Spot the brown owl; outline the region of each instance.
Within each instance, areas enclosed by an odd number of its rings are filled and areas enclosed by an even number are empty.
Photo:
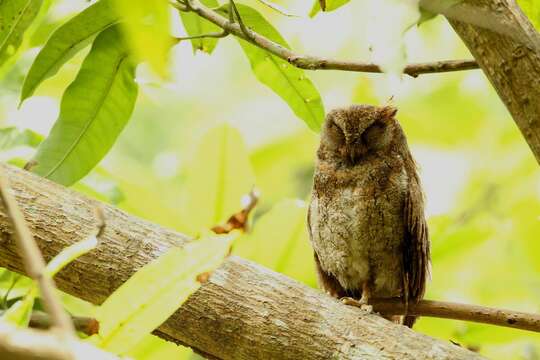
[[[424,215],[424,204],[422,191],[415,163],[409,150],[404,132],[394,116],[398,110],[390,106],[380,107],[365,105],[354,105],[347,108],[333,110],[327,115],[322,132],[308,218],[308,224],[320,286],[333,297],[352,297],[367,305],[369,297],[378,298],[401,297],[405,303],[418,301],[423,297],[430,264],[428,231]],[[410,327],[414,324],[415,316],[405,316],[397,320]]]

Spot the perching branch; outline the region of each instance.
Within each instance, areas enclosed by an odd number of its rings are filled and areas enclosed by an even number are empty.
[[[228,33],[245,40],[273,54],[299,68],[309,70],[336,70],[358,72],[381,73],[382,71],[378,65],[371,63],[344,61],[299,54],[278,44],[246,27],[242,28],[242,22],[233,22],[221,15],[217,12],[204,6],[197,0],[190,0],[189,6],[181,5],[176,7],[181,11],[192,11],[202,17],[218,26]],[[405,66],[404,73],[414,77],[422,74],[448,72],[475,69],[479,68],[475,60],[450,60],[425,63],[416,63]]]
[[[373,359],[388,358],[411,359],[480,359],[479,355],[445,341],[437,340],[390,322],[380,317],[343,304],[329,296],[251,262],[231,255],[225,262],[195,294],[155,332],[160,336],[190,346],[215,358],[226,359]],[[171,246],[182,246],[191,240],[185,236],[131,216],[119,210],[103,205],[107,220],[99,248],[77,259],[59,273],[55,278],[60,289],[94,304],[100,304],[138,269],[162,254]],[[80,240],[96,228],[94,211],[97,202],[30,173],[5,165],[0,165],[7,172],[18,201],[37,241],[42,248],[45,258],[52,258],[59,250]],[[17,252],[16,244],[12,241],[10,223],[6,215],[0,211],[0,265],[18,272],[25,272]]]
[[[63,332],[67,336],[75,336],[75,330],[56,293],[56,287],[52,278],[46,274],[45,262],[25,220],[24,216],[19,207],[16,200],[11,192],[8,180],[4,175],[2,169],[0,169],[0,197],[2,201],[4,209],[15,231],[18,251],[24,262],[25,270],[28,275],[38,283],[45,308],[50,315],[53,325]]]
[[[490,324],[500,326],[540,332],[540,315],[501,309],[492,308],[474,305],[440,301],[422,300],[416,304],[410,303],[406,309],[401,299],[370,299],[370,304],[375,312],[383,313],[389,315],[413,315],[469,321]],[[348,299],[347,304],[361,307],[362,303],[355,304]]]

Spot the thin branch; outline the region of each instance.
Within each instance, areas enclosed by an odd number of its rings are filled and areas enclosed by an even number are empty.
[[[469,321],[519,329],[540,332],[540,315],[501,309],[492,308],[474,305],[430,300],[421,300],[418,304],[409,303],[407,310],[401,299],[371,299],[369,305],[373,306],[373,311],[388,315],[413,315],[442,318]],[[346,304],[361,307],[361,303],[355,304],[348,300]]]
[[[183,37],[177,37],[173,39],[177,41],[175,42],[178,42],[195,39],[214,38],[222,38],[227,36],[230,34],[226,31],[221,31],[223,32],[210,33],[198,35]]]
[[[191,0],[188,6],[175,6],[181,11],[192,11],[196,13],[201,17],[213,23],[226,31],[255,45],[261,48],[299,68],[309,70],[336,70],[358,72],[380,73],[383,72],[377,64],[361,62],[344,61],[299,54],[274,42],[244,26],[229,20],[215,11],[206,7],[196,0]],[[415,63],[407,65],[404,70],[405,74],[415,77],[422,74],[448,72],[477,69],[478,65],[475,60],[450,60],[425,63]]]
[[[2,169],[0,172],[0,197],[4,206],[6,213],[11,221],[14,229],[18,249],[28,275],[38,283],[45,308],[50,315],[53,324],[67,336],[74,336],[75,332],[69,317],[64,310],[60,301],[56,293],[56,287],[53,280],[46,273],[45,262],[36,243],[12,192],[7,179],[4,174]]]
[[[67,339],[56,333],[33,329],[21,329],[5,322],[0,322],[0,359],[35,360],[80,360],[89,359],[112,360],[120,360],[117,356],[106,352],[95,347],[88,343],[82,342],[75,338]]]
[[[73,323],[76,330],[89,336],[99,333],[99,322],[94,318],[90,317],[72,316],[71,319]],[[41,329],[49,329],[51,326],[51,319],[50,315],[44,312],[40,311],[33,311],[31,315],[29,326],[32,328]]]

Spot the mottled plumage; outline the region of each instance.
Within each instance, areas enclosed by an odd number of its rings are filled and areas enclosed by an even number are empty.
[[[355,105],[348,108],[334,110],[328,114],[322,131],[312,196],[308,218],[309,230],[314,251],[320,286],[331,295],[337,297],[350,296],[365,301],[370,297],[381,298],[400,297],[406,302],[414,302],[422,299],[429,270],[429,240],[424,214],[423,196],[415,164],[408,147],[404,133],[394,116],[396,112],[395,108]],[[409,315],[402,323],[412,327],[415,318]]]

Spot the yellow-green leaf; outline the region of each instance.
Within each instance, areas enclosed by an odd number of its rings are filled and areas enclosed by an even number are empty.
[[[118,21],[118,16],[113,10],[111,4],[111,0],[101,0],[90,6],[81,12],[61,26],[54,32],[38,54],[26,76],[21,93],[21,103],[27,98],[31,96],[39,85],[46,79],[54,75],[60,68],[64,64],[79,51],[91,42],[97,34]]]
[[[64,249],[58,254],[47,264],[46,269],[48,276],[53,277],[62,269],[67,265],[81,256],[87,253],[92,250],[98,245],[98,241],[95,236],[91,236],[86,239],[80,241]]]
[[[62,98],[59,117],[46,140],[41,143],[34,158],[37,164],[32,171],[44,177],[67,186],[71,185],[87,174],[105,156],[116,140],[130,117],[135,103],[138,89],[134,79],[135,67],[116,25],[104,30],[96,39],[90,52],[85,59],[76,78],[66,90]]]
[[[348,3],[351,0],[325,0],[325,9],[322,10],[326,12],[335,10],[340,7]],[[311,10],[309,15],[310,17],[314,17],[321,9],[321,7],[320,0],[314,0],[314,2]]]
[[[34,283],[30,289],[23,299],[16,302],[2,315],[1,319],[3,320],[19,326],[24,327],[28,326],[36,296],[37,296],[37,287]]]
[[[269,211],[256,221],[252,233],[242,237],[235,246],[234,253],[244,257],[310,285],[315,285],[313,261],[313,252],[310,245],[307,229],[307,208],[304,201],[287,199],[278,203]]]
[[[5,63],[8,59],[16,53],[22,42],[24,34],[37,16],[42,5],[43,0],[8,0],[6,1],[0,1],[0,66]]]
[[[310,129],[318,132],[324,120],[324,108],[319,92],[307,76],[304,71],[293,66],[286,61],[244,40],[237,38],[243,50],[250,62],[253,72],[259,81],[267,86],[285,101],[296,115],[305,122]],[[289,48],[288,44],[275,28],[261,15],[255,10],[247,6],[238,4],[237,6],[244,23],[256,32],[277,43],[284,47]],[[222,6],[219,10],[223,15],[228,16],[228,6]]]
[[[119,354],[125,353],[161,324],[179,308],[190,295],[200,287],[200,283],[197,279],[198,275],[212,271],[221,264],[223,260],[229,253],[233,235],[225,236],[211,236],[192,242],[181,248],[172,248],[160,257],[138,271],[127,281],[116,290],[100,307],[97,312],[97,318],[100,323],[100,346],[109,351]]]
[[[222,223],[230,216],[242,208],[241,198],[251,190],[255,182],[253,172],[248,157],[247,150],[241,135],[237,130],[226,124],[223,124],[210,130],[202,139],[197,149],[194,157],[188,169],[186,182],[183,186],[186,194],[181,220],[184,225],[182,230],[195,236],[201,229],[209,229],[213,226]]]
[[[126,356],[133,359],[146,359],[150,360],[153,359],[157,360],[161,359],[190,360],[193,352],[190,348],[175,344],[175,343],[167,341],[153,335],[146,335],[137,345],[130,349]]]
[[[114,0],[117,12],[123,18],[122,26],[126,34],[128,41],[136,55],[143,61],[147,61],[155,72],[165,78],[168,74],[168,54],[173,42],[170,32],[170,17],[168,0]]]
[[[207,20],[202,18],[193,12],[180,12],[181,19],[188,36],[198,36],[206,34],[220,32],[222,29]],[[218,38],[201,38],[197,39],[192,39],[191,41],[194,53],[198,50],[211,54],[217,44]],[[202,0],[201,2],[206,6],[211,8],[219,6],[218,0]]]
[[[540,1],[536,0],[518,0],[517,2],[527,16],[534,25],[538,32],[540,30]]]

